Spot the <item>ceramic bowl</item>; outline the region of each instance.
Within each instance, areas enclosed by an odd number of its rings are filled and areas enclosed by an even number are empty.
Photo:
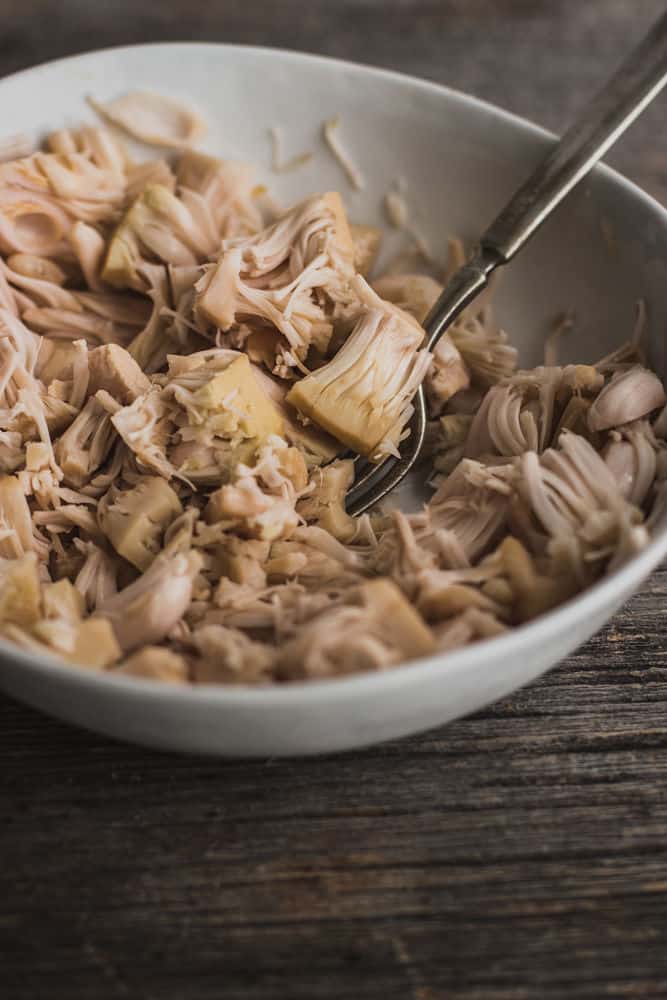
[[[220,155],[257,164],[259,176],[285,205],[311,192],[338,187],[345,195],[352,220],[382,223],[382,196],[398,178],[403,178],[414,221],[436,255],[444,255],[449,234],[475,238],[554,139],[539,128],[470,97],[424,81],[363,66],[284,51],[223,45],[161,44],[95,52],[37,67],[0,81],[0,136],[23,131],[37,134],[94,118],[84,100],[89,94],[103,101],[130,89],[151,89],[181,98],[199,108],[211,125],[205,148]],[[316,683],[252,689],[204,686],[185,688],[90,672],[41,659],[3,644],[0,650],[0,686],[12,695],[55,716],[118,738],[160,748],[223,755],[305,755],[360,747],[434,727],[479,708],[539,676],[601,627],[667,553],[667,534],[660,532],[643,552],[618,571],[562,607],[502,637],[380,673]],[[617,346],[631,331],[637,299],[646,300],[651,363],[662,374],[664,331],[667,327],[667,212],[618,174],[601,167],[577,190],[503,276],[496,295],[497,312],[528,366],[541,362],[545,332],[555,316],[567,308],[576,312],[576,333],[563,341],[563,360],[591,361]],[[340,114],[341,137],[365,177],[364,189],[355,193],[320,137],[323,120]],[[316,154],[309,165],[292,174],[271,175],[268,129],[280,126],[286,155],[310,149]],[[395,232],[386,239],[385,257],[398,251],[403,237]]]

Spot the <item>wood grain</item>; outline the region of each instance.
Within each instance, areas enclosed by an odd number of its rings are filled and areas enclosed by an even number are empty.
[[[0,697],[0,997],[10,1000],[315,1000],[532,1000],[536,998],[667,997],[667,652],[664,641],[667,571],[661,570],[599,636],[546,678],[482,713],[430,734],[356,754],[305,761],[219,762],[145,752],[77,731]],[[664,6],[660,0],[339,0],[196,4],[183,0],[105,5],[79,0],[0,0],[0,72],[95,46],[173,37],[283,45],[392,66],[460,87],[558,129]],[[664,102],[650,110],[618,148],[613,161],[641,184],[667,201],[667,136]]]

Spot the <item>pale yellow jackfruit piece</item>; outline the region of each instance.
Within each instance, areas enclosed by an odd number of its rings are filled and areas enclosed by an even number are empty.
[[[88,390],[91,395],[101,389],[107,390],[120,404],[128,405],[150,388],[150,382],[133,357],[121,345],[110,343],[96,348],[88,352],[89,380]]]
[[[177,404],[178,410],[171,408],[177,428],[168,454],[170,460],[183,476],[193,483],[215,485],[229,480],[238,464],[254,465],[260,448],[272,437],[282,438],[283,422],[281,415],[255,379],[247,355],[222,350],[206,352],[184,358],[170,357],[168,382],[164,393],[165,397]],[[199,363],[204,356],[207,362]]]
[[[297,512],[309,523],[315,523],[341,541],[348,542],[354,537],[357,527],[356,520],[345,511],[345,497],[354,480],[354,462],[350,459],[343,459],[314,470],[311,477],[311,491],[297,503]]]
[[[69,154],[36,152],[32,156],[0,164],[0,203],[2,207],[2,223],[0,227],[0,246],[7,255],[15,252],[43,257],[66,258],[69,250],[65,241],[75,219],[79,218],[88,222],[104,222],[114,217],[125,196],[125,179],[123,173],[108,162],[103,163],[90,148],[86,150],[73,148]]]
[[[155,190],[160,185],[146,189],[136,200],[122,219],[111,239],[103,266],[101,276],[104,281],[116,287],[136,287],[143,288],[143,282],[136,271],[141,259],[141,252],[137,232],[145,222],[148,215],[146,193]]]
[[[48,466],[50,458],[50,449],[44,442],[27,442],[25,450],[25,460],[26,470],[32,472],[44,471]]]
[[[265,684],[272,681],[272,667],[275,656],[275,650],[272,646],[252,639],[241,630],[211,624],[196,629],[190,640],[198,655],[193,662],[193,680],[195,684]]]
[[[220,575],[227,577],[236,583],[248,585],[259,591],[266,586],[266,572],[264,567],[269,558],[271,543],[257,539],[245,539],[229,534],[225,540],[225,544],[217,553]]]
[[[239,355],[229,366],[195,392],[195,406],[213,412],[223,410],[229,419],[229,431],[231,435],[239,434],[244,437],[263,440],[272,435],[282,436],[284,430],[283,421],[277,409],[262,390],[253,374],[250,362],[246,355]]]
[[[45,583],[42,590],[44,617],[48,619],[61,619],[71,623],[80,622],[86,610],[84,597],[78,589],[73,585],[69,579],[63,578],[54,583]]]
[[[380,228],[366,225],[350,224],[350,233],[354,248],[354,266],[357,273],[367,277],[372,269],[379,251],[383,233]]]
[[[484,314],[458,319],[447,331],[447,335],[460,354],[470,375],[472,386],[485,389],[512,376],[517,367],[518,351],[509,341],[507,334],[491,322]],[[479,310],[478,300],[473,305]]]
[[[396,647],[409,659],[427,655],[435,650],[435,642],[433,633],[416,610],[411,606],[406,598],[394,582],[386,578],[380,578],[363,583],[360,588],[361,603],[368,610],[369,622],[369,629],[376,628],[386,642]]]
[[[429,585],[428,581],[421,589],[417,603],[419,610],[428,621],[435,622],[463,613],[469,608],[473,608],[492,613],[498,610],[494,601],[486,594],[476,587],[456,582],[448,582],[441,585]]]
[[[110,622],[102,618],[90,618],[78,625],[73,649],[64,656],[68,661],[78,665],[95,669],[104,669],[118,660],[122,654]]]
[[[237,482],[225,485],[211,494],[204,513],[207,523],[227,522],[232,530],[245,538],[271,541],[290,533],[299,522],[292,499],[274,495],[263,491],[252,476],[246,476]]]
[[[258,365],[252,363],[252,373],[259,383],[263,391],[270,399],[279,412],[284,422],[284,435],[288,442],[296,446],[303,452],[308,465],[316,465],[330,462],[340,454],[342,447],[338,441],[312,424],[306,425],[299,420],[295,409],[288,404],[286,400],[289,385],[276,379]]]
[[[124,174],[129,162],[129,157],[124,145],[114,134],[102,127],[83,125],[77,128],[63,128],[48,134],[45,141],[46,148],[51,152],[65,159],[74,157],[78,154],[86,158],[89,162],[106,171],[120,182],[124,179]],[[72,197],[76,197],[76,189],[70,188]],[[79,196],[83,197],[83,190]],[[93,185],[94,191],[97,185]],[[81,186],[85,189],[85,184]]]
[[[295,475],[297,483],[306,481],[305,462],[301,466],[293,465],[290,454],[296,452],[278,438],[272,438],[257,451],[253,465],[239,464],[236,468],[231,482],[224,485],[210,495],[203,516],[208,523],[227,522],[230,529],[245,537],[269,541],[289,535],[299,522],[294,506],[298,494],[291,476]]]
[[[168,555],[165,551],[154,560],[148,570],[127,586],[98,605],[95,614],[111,623],[116,637],[124,652],[148,644],[160,643],[179,621],[188,608],[192,597],[193,583],[202,566],[202,559],[199,553],[191,552]]]
[[[351,604],[336,603],[324,607],[321,613],[300,624],[293,637],[280,646],[276,666],[276,676],[282,680],[311,679],[338,676],[369,670],[385,670],[408,660],[435,652],[437,638],[393,581],[385,577],[361,583],[350,595]]]
[[[10,623],[22,626],[32,626],[41,616],[41,594],[37,558],[34,553],[28,553],[19,559],[0,559],[0,623]]]
[[[143,477],[133,488],[123,491],[111,490],[98,504],[98,519],[100,526],[117,552],[140,570],[146,570],[160,550],[160,542],[166,528],[183,511],[179,498],[162,477]]]
[[[102,280],[118,288],[131,287],[143,290],[146,284],[137,270],[147,257],[176,265],[196,264],[201,254],[197,252],[196,237],[191,233],[192,221],[186,208],[168,188],[158,184],[152,184],[147,186],[127,211],[111,239],[101,274]]]
[[[532,619],[548,611],[572,597],[580,589],[580,585],[574,574],[557,574],[552,571],[547,574],[539,573],[533,558],[517,538],[509,534],[497,548],[497,553],[514,595],[513,612],[516,623],[521,623]]]
[[[51,655],[74,664],[95,669],[103,669],[120,659],[121,651],[109,622],[101,619],[73,620],[58,616],[51,618],[41,617],[36,621],[26,622],[22,625],[0,619],[0,631],[20,647],[40,655]]]
[[[365,297],[371,306],[362,312],[352,333],[331,361],[294,384],[286,399],[303,414],[360,454],[379,460],[387,454],[396,454],[400,436],[413,411],[410,401],[430,365],[431,355],[419,349],[423,339],[423,330],[412,317],[376,296],[361,278],[357,277],[354,283],[360,298]]]
[[[57,340],[44,337],[41,342],[36,369],[36,375],[48,386],[54,380],[67,380],[72,378],[72,366],[80,351],[72,340]]]
[[[112,424],[127,446],[134,454],[141,468],[145,467],[167,478],[173,476],[177,471],[167,458],[166,450],[172,428],[169,410],[162,397],[162,390],[156,385],[152,385],[150,390],[138,398],[131,404],[118,410],[111,418]]]
[[[9,558],[16,558],[33,549],[34,543],[30,510],[21,484],[18,478],[14,476],[1,476],[0,481],[0,557]]]
[[[224,162],[200,151],[186,150],[179,159],[176,178],[179,185],[197,191],[205,191],[220,170]]]
[[[306,463],[302,453],[297,447],[289,447],[281,448],[277,447],[274,449],[278,462],[278,466],[279,472],[289,480],[297,494],[302,491],[308,486],[308,472]]]
[[[115,436],[108,407],[117,408],[118,404],[109,398],[104,390],[99,390],[94,396],[90,396],[79,414],[55,443],[55,455],[67,484],[77,487],[84,485],[104,462],[115,441]]]
[[[189,673],[187,661],[180,655],[166,648],[157,646],[144,646],[114,669],[114,673],[130,676],[170,683],[187,683]]]

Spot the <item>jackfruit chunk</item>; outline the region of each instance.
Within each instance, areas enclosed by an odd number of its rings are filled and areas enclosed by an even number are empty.
[[[96,618],[106,619],[112,626],[116,638],[125,653],[142,645],[160,643],[183,616],[190,603],[192,596],[193,583],[202,566],[202,560],[199,554],[191,551],[169,555],[165,550],[153,562],[146,572],[122,590],[104,600],[96,609]]]
[[[225,239],[256,232],[263,227],[262,213],[258,195],[261,190],[255,183],[253,169],[247,164],[217,158],[197,151],[189,150],[180,159],[177,170],[177,180],[180,198],[196,213],[199,207],[205,210],[207,221],[213,229],[217,240]]]
[[[88,390],[91,395],[101,389],[107,390],[120,404],[128,405],[150,388],[150,381],[130,354],[118,344],[110,343],[93,349],[88,354],[89,374],[89,383]]]
[[[551,572],[548,576],[538,571],[533,558],[519,540],[511,535],[507,535],[497,550],[499,559],[513,592],[514,600],[513,614],[517,623],[528,621],[548,611],[572,597],[578,589],[578,582],[573,574]]]
[[[294,505],[298,490],[304,487],[307,481],[307,473],[304,460],[296,449],[280,446],[280,439],[274,438],[257,452],[255,464],[251,467],[245,464],[238,464],[234,480],[210,494],[203,518],[209,523],[224,522],[242,537],[269,541],[290,534],[299,522],[299,518],[294,509]]]
[[[41,616],[41,598],[37,559],[35,553],[28,553],[21,558],[13,560],[0,559],[0,623],[10,623],[21,626],[32,626]]]
[[[36,622],[29,633],[25,632],[21,635],[21,645],[36,652],[54,655],[70,663],[80,666],[100,670],[109,666],[120,658],[121,651],[109,622],[102,619],[90,618],[84,621],[69,622],[63,619],[45,619]],[[19,634],[8,628],[6,634],[15,641],[19,641]]]
[[[354,480],[354,462],[350,459],[341,459],[323,467],[314,470],[311,480],[312,488],[297,505],[297,512],[309,523],[315,523],[340,541],[349,542],[355,535],[357,528],[357,521],[347,513],[345,507],[345,497]]]
[[[47,387],[53,380],[68,380],[72,378],[72,368],[73,362],[79,355],[79,350],[72,340],[53,340],[46,336],[42,340],[39,351],[36,368],[36,374]]]
[[[418,350],[423,338],[423,330],[411,317],[376,297],[378,308],[370,308],[362,312],[352,333],[332,360],[296,383],[287,395],[287,400],[302,413],[354,450],[377,461],[386,454],[396,452],[401,433],[412,412],[410,400],[425,375],[431,360],[429,352]]]
[[[369,627],[376,629],[386,643],[395,647],[407,658],[414,658],[427,655],[435,650],[435,639],[431,630],[419,614],[408,602],[406,598],[394,582],[387,578],[380,578],[363,583],[360,589],[361,602],[368,612]]]
[[[327,350],[333,329],[333,311],[352,302],[350,283],[354,275],[354,248],[340,195],[334,191],[324,195],[311,197],[295,207],[271,226],[252,236],[224,241],[222,252],[215,263],[205,267],[203,276],[197,284],[196,313],[225,332],[242,319],[246,324],[274,327],[289,344],[290,361],[283,353],[280,338],[276,335],[276,349],[285,363],[292,366],[296,363],[290,351],[303,358],[312,344],[320,353]]]
[[[43,599],[44,615],[45,619],[60,619],[72,624],[81,621],[86,609],[85,600],[81,592],[71,583],[69,579],[63,578],[54,583],[44,584],[42,593]]]
[[[111,239],[101,274],[103,280],[117,288],[131,287],[143,290],[145,284],[139,272],[140,265],[147,259],[158,260],[175,265],[190,265],[197,264],[202,254],[192,230],[192,221],[189,213],[179,199],[164,185],[152,184],[146,187],[125,214]]]
[[[215,428],[217,433],[263,440],[272,435],[282,436],[284,432],[283,421],[278,411],[263,391],[253,374],[250,362],[246,355],[239,355],[230,365],[197,390],[193,397],[196,408],[216,413]]]
[[[254,586],[257,590],[266,587],[266,574],[264,567],[269,557],[270,551],[270,542],[253,539],[245,539],[229,534],[225,538],[225,545],[218,550],[217,557],[221,577],[227,577],[236,583]]]
[[[350,233],[354,248],[354,266],[357,273],[367,277],[374,265],[382,239],[382,232],[380,228],[364,225],[350,224]]]
[[[140,467],[149,469],[158,473],[166,478],[170,478],[176,471],[167,458],[166,449],[171,429],[171,422],[168,408],[162,397],[162,392],[158,386],[153,385],[149,391],[136,399],[133,403],[120,409],[110,418],[113,426],[128,447],[134,454]]]
[[[9,558],[15,558],[34,548],[31,514],[22,486],[18,478],[13,476],[1,476],[0,481],[0,557]]]
[[[279,412],[284,422],[284,436],[289,443],[298,447],[304,454],[308,465],[317,465],[330,462],[340,454],[342,447],[339,442],[312,424],[306,425],[299,420],[296,412],[286,401],[288,384],[277,380],[266,372],[258,365],[251,364],[252,372],[261,387]]]
[[[177,411],[172,407],[176,427],[168,460],[192,483],[217,485],[229,480],[239,463],[254,465],[259,449],[272,437],[282,437],[284,420],[255,378],[247,356],[224,350],[190,355],[187,360],[195,359],[195,364],[183,365],[182,360],[170,357],[170,377],[164,393],[177,404]]]
[[[121,655],[121,649],[116,639],[110,622],[101,618],[90,618],[77,626],[73,647],[71,651],[62,653],[65,659],[74,664],[95,669],[104,669],[118,660]]]
[[[290,483],[296,493],[302,492],[308,486],[308,471],[304,456],[299,448],[293,447],[274,447],[274,454],[277,461],[277,473]]]
[[[113,672],[119,674],[170,683],[185,683],[188,679],[188,665],[184,657],[168,649],[157,646],[144,646],[120,664]]]
[[[162,536],[166,528],[183,510],[178,497],[162,477],[143,477],[133,488],[123,491],[110,491],[98,505],[98,519],[100,526],[118,553],[142,571],[146,570],[158,553]]]
[[[115,435],[107,405],[115,405],[103,390],[99,390],[94,396],[90,396],[84,406],[65,432],[59,437],[55,445],[55,455],[64,475],[65,483],[78,488],[84,485],[104,462],[115,441]]]
[[[276,675],[280,680],[311,679],[354,673],[369,669],[382,670],[398,665],[407,659],[429,655],[436,649],[436,635],[412,607],[396,584],[390,578],[379,578],[362,583],[351,592],[349,604],[333,604],[301,624],[293,638],[282,644],[277,656]]]

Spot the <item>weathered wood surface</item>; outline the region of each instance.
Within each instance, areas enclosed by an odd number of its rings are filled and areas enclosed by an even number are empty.
[[[667,572],[658,572],[606,630],[545,679],[475,717],[418,738],[351,755],[302,762],[222,763],[148,753],[68,728],[0,697],[0,997],[10,1000],[293,1000],[399,1000],[515,1000],[667,996],[667,656],[664,636]],[[665,5],[658,0],[294,0],[197,4],[180,0],[106,5],[82,0],[0,0],[0,72],[89,47],[155,39],[191,38],[281,44],[396,67],[461,87],[557,129]],[[611,160],[651,191],[667,201],[667,136],[664,100],[635,127]]]

